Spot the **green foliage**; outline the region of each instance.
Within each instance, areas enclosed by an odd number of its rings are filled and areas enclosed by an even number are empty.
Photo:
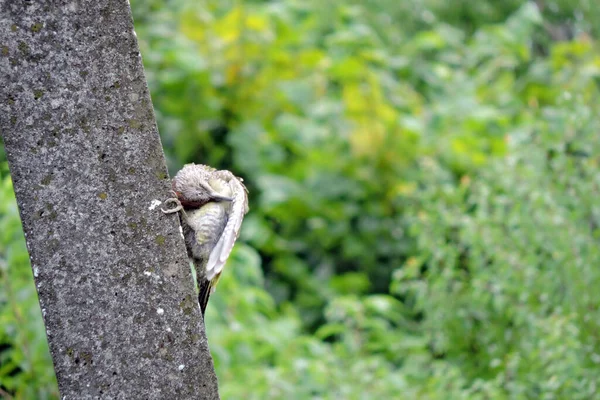
[[[530,1],[411,1],[377,0],[340,2],[316,0],[248,1],[223,0],[133,2],[137,30],[165,150],[172,170],[191,160],[230,169],[243,176],[250,190],[251,210],[244,223],[241,238],[207,310],[207,329],[224,399],[392,399],[596,399],[600,358],[598,273],[600,212],[597,206],[600,120],[597,102],[600,59],[593,36],[600,20],[591,2],[540,1],[542,13]],[[25,311],[29,317],[18,332],[0,324],[0,337],[6,345],[0,356],[14,364],[23,360],[7,382],[0,366],[0,388],[20,396],[42,397],[54,388],[46,348],[22,351],[45,340],[8,180],[0,194],[0,283],[25,294],[17,304],[0,291],[0,318],[12,321]]]
[[[472,380],[491,380],[512,397],[583,399],[595,398],[599,359],[598,313],[600,298],[596,293],[600,275],[596,266],[600,256],[596,243],[598,236],[596,198],[599,160],[592,155],[598,154],[597,132],[600,126],[588,102],[581,96],[559,102],[559,107],[550,106],[540,111],[527,129],[509,135],[510,156],[491,163],[474,178],[466,176],[459,183],[432,181],[415,199],[413,233],[419,240],[417,255],[395,273],[392,290],[424,317],[420,326],[430,341],[431,351],[437,356],[461,365],[463,374]],[[422,165],[431,177],[437,174],[440,166],[432,159]]]

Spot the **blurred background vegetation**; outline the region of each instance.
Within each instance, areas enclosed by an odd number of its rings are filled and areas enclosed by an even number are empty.
[[[461,0],[271,0],[132,0],[135,22],[164,147],[172,174],[185,162],[203,162],[243,176],[250,190],[251,210],[244,223],[242,235],[207,312],[207,329],[224,399],[600,399],[600,207],[599,203],[600,57],[598,42],[600,10],[593,1]],[[0,398],[53,399],[58,396],[19,219],[4,156],[0,159]]]

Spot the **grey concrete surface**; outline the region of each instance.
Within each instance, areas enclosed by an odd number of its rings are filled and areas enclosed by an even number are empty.
[[[157,202],[168,197],[170,185],[127,0],[0,0],[0,126],[16,193],[62,399],[218,399],[217,383],[176,214],[163,215]]]

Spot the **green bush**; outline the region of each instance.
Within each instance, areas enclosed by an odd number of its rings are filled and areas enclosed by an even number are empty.
[[[432,354],[461,367],[462,374],[471,381],[491,381],[511,398],[538,398],[585,399],[595,398],[598,368],[598,313],[600,298],[597,294],[600,272],[596,267],[600,255],[596,243],[598,237],[596,204],[598,159],[593,156],[599,149],[597,134],[599,126],[594,109],[581,99],[561,102],[560,109],[552,106],[542,110],[528,130],[509,134],[509,156],[491,163],[474,177],[464,176],[460,182],[431,180],[415,199],[415,219],[411,232],[419,242],[417,254],[394,274],[392,292],[400,296],[422,319],[419,325],[428,341]],[[440,166],[433,159],[423,163],[425,174],[438,175]]]

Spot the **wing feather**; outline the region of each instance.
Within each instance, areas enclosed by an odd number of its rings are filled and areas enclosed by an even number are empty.
[[[246,189],[242,183],[237,178],[232,177],[229,183],[231,187],[233,195],[233,200],[231,204],[231,209],[228,221],[221,236],[209,257],[206,268],[206,278],[211,281],[216,275],[220,274],[232,250],[234,243],[239,235],[242,222],[244,216],[248,210],[248,203]]]

